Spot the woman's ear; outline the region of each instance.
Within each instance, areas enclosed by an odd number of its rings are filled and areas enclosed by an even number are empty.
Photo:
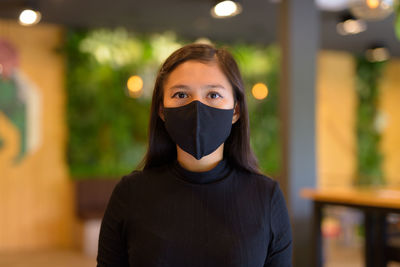
[[[235,103],[233,118],[232,116],[232,124],[233,124],[239,119],[240,115],[240,107],[238,102]]]

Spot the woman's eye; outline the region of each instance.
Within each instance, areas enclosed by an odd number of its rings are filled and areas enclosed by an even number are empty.
[[[186,98],[187,96],[187,94],[183,92],[176,92],[173,96],[173,98]]]
[[[222,97],[221,96],[219,93],[213,92],[209,94],[210,98],[214,99]]]

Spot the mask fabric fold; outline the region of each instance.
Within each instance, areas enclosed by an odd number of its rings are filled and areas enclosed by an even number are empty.
[[[165,128],[173,141],[183,150],[190,154],[198,160],[205,156],[210,154],[216,150],[229,137],[232,126],[233,109],[222,109],[216,108],[206,105],[199,101],[195,100],[184,106],[169,108],[164,107]]]

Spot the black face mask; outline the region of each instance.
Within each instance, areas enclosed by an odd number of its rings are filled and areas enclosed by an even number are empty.
[[[180,148],[199,160],[204,156],[208,155],[215,151],[228,137],[231,131],[233,114],[234,109],[220,109],[208,106],[197,100],[195,100],[184,106],[172,108],[164,108],[165,127],[171,138]]]

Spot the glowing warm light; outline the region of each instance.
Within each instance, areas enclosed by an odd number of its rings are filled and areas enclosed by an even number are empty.
[[[348,8],[348,4],[349,0],[315,0],[315,2],[318,7],[319,8],[326,11],[341,11],[347,8]]]
[[[142,88],[143,88],[143,81],[141,77],[136,75],[135,75],[133,76],[132,76],[128,79],[127,84],[129,95],[132,97],[136,97],[140,96]]]
[[[380,3],[379,2],[381,1],[377,0],[368,0],[366,1],[369,8],[374,9],[378,7]]]
[[[220,2],[216,5],[213,8],[211,12],[211,13],[213,16],[218,18],[223,17],[227,17],[234,16],[240,13],[241,11],[241,6],[237,3],[233,1],[227,0]]]
[[[389,16],[397,6],[398,0],[349,0],[349,9],[352,14],[357,18],[362,19],[369,21],[374,21],[381,20]]]
[[[20,14],[19,18],[19,22],[21,25],[25,25],[25,26],[37,24],[40,21],[41,17],[41,13],[30,9],[24,9]]]
[[[252,93],[254,97],[255,98],[261,100],[267,97],[268,93],[268,89],[266,85],[263,83],[257,83],[253,86],[252,91]]]
[[[373,62],[380,62],[388,60],[390,58],[390,54],[387,48],[383,47],[377,47],[379,48],[369,49],[366,52],[366,57],[368,61]]]
[[[357,34],[366,30],[367,27],[365,22],[361,20],[349,19],[347,21],[341,22],[337,24],[337,32],[342,35],[352,35]]]

